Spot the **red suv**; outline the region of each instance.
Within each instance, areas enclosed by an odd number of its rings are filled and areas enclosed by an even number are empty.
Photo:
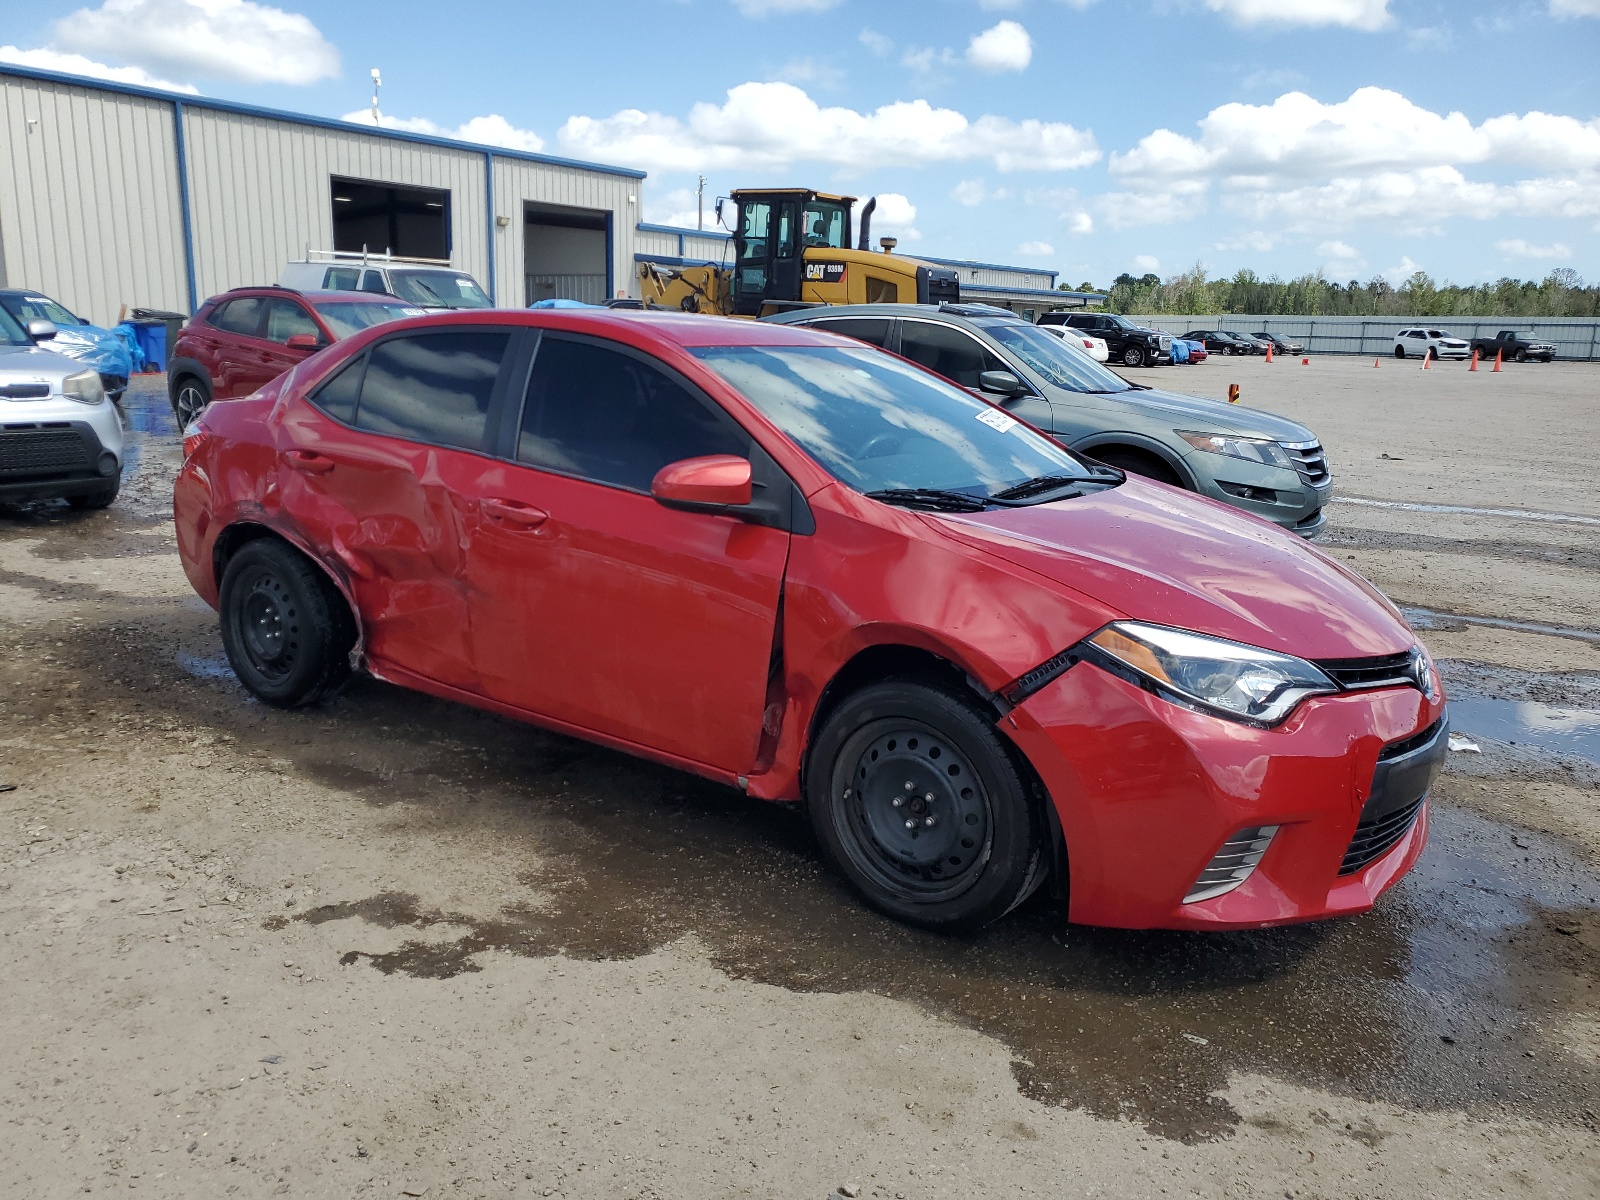
[[[174,505],[182,564],[199,595],[220,610],[222,641],[239,681],[265,703],[304,705],[340,687],[357,660],[376,677],[660,761],[773,801],[804,801],[824,850],[865,898],[886,913],[933,928],[970,928],[1001,917],[1049,878],[1077,922],[1130,927],[1232,928],[1364,911],[1417,860],[1427,834],[1427,796],[1446,748],[1445,703],[1434,667],[1397,610],[1361,578],[1291,533],[1201,497],[1080,459],[1017,419],[910,363],[855,341],[788,325],[600,310],[439,314],[364,331],[309,359],[252,398],[207,408],[187,436]]]
[[[180,333],[168,363],[169,395],[180,430],[214,399],[230,399],[250,394],[321,348],[362,329],[427,311],[397,299],[358,292],[324,291],[298,292],[278,286],[239,288],[207,300]]]

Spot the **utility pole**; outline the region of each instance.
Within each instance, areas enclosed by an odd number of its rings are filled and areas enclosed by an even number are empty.
[[[702,231],[704,230],[703,217],[703,198],[705,185],[707,181],[704,175],[698,175],[697,198],[697,228]]]
[[[379,126],[380,122],[379,99],[379,90],[381,86],[381,78],[379,69],[375,67],[370,70],[372,85],[371,111],[374,127]]]

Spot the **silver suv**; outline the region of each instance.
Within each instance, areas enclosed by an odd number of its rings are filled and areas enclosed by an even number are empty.
[[[1222,501],[1310,538],[1322,531],[1332,486],[1324,450],[1310,429],[1273,414],[1212,400],[1165,392],[1125,381],[1063,340],[1004,310],[979,304],[912,305],[890,304],[804,309],[765,318],[851,336],[906,357],[993,402],[1078,451],[1115,466]]]
[[[119,414],[104,390],[97,371],[41,345],[56,336],[53,323],[36,319],[25,326],[0,308],[0,502],[64,497],[75,509],[94,509],[109,506],[118,494],[123,463],[123,435]]]

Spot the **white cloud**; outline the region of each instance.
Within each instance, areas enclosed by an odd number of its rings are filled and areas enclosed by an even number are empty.
[[[1053,257],[1056,252],[1052,245],[1043,241],[1027,241],[1018,246],[1017,253],[1025,257]]]
[[[761,17],[806,12],[821,12],[837,6],[840,0],[733,0],[735,7],[747,17]]]
[[[987,187],[982,179],[960,181],[951,192],[951,197],[963,206],[974,207],[982,204],[987,198]]]
[[[1383,29],[1392,23],[1387,0],[1206,0],[1207,8],[1225,14],[1238,24],[1246,26],[1340,26],[1366,31]]]
[[[1106,193],[1096,198],[1094,204],[1105,224],[1114,229],[1125,229],[1148,225],[1169,224],[1193,218],[1205,210],[1207,197],[1207,184],[1196,181],[1177,181],[1160,190]]]
[[[398,118],[383,114],[377,123],[380,128],[397,130],[455,139],[527,152],[543,151],[545,142],[535,133],[517,128],[498,114],[474,117],[454,129],[442,126],[427,118]],[[374,124],[371,109],[365,109],[345,114],[342,120],[370,126]]]
[[[894,51],[894,42],[888,37],[869,28],[864,28],[858,35],[858,41],[870,51],[878,57],[886,57]]]
[[[1352,260],[1361,258],[1358,252],[1355,248],[1344,242],[1337,240],[1331,240],[1321,243],[1317,248],[1317,255],[1329,260]]]
[[[174,83],[152,76],[139,67],[112,67],[80,55],[61,52],[47,48],[23,49],[10,45],[0,46],[0,61],[41,69],[176,92],[193,94],[198,90],[191,85]]]
[[[900,61],[902,66],[920,73],[932,71],[936,67],[946,67],[952,65],[957,61],[954,52],[948,48],[942,50],[930,47],[919,48],[910,47],[903,54]]]
[[[1572,257],[1571,249],[1565,244],[1557,242],[1546,246],[1533,245],[1522,238],[1497,241],[1496,247],[1507,259],[1523,259],[1553,261],[1565,261]]]
[[[1080,236],[1092,234],[1095,228],[1093,218],[1088,211],[1079,210],[1068,217],[1070,233]]]
[[[905,195],[897,193],[881,193],[876,196],[877,203],[872,220],[872,230],[875,236],[885,234],[897,237],[902,243],[922,239],[922,233],[914,226],[918,210]]]
[[[76,10],[53,24],[52,45],[66,51],[113,58],[172,75],[200,78],[224,78],[250,83],[308,84],[339,75],[340,55],[306,16],[248,0],[105,0],[99,7]]]
[[[1133,258],[1132,263],[1135,268],[1146,273],[1155,273],[1159,274],[1161,265],[1158,259],[1151,255],[1138,255]]]
[[[1400,263],[1384,270],[1381,274],[1391,282],[1397,284],[1404,281],[1414,274],[1422,269],[1419,264],[1414,261],[1408,256],[1402,255]]]
[[[1550,0],[1550,12],[1555,16],[1563,18],[1572,17],[1600,17],[1600,0]]]
[[[965,53],[968,61],[979,69],[991,72],[1019,72],[1025,70],[1031,61],[1033,49],[1030,35],[1021,24],[1010,20],[1003,20],[972,38]]]
[[[924,100],[894,102],[865,113],[842,107],[821,107],[802,89],[783,82],[747,82],[728,90],[725,104],[695,103],[686,118],[628,108],[607,117],[572,116],[559,130],[558,139],[566,154],[660,170],[690,171],[717,168],[739,171],[785,168],[798,162],[818,162],[858,169],[989,159],[1000,170],[1072,170],[1097,161],[1101,153],[1092,134],[1067,124],[984,115],[972,120],[956,110],[934,107]]]

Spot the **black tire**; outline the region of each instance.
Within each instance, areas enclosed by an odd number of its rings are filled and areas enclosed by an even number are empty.
[[[1145,353],[1142,347],[1131,345],[1125,348],[1121,356],[1124,364],[1129,367],[1139,367],[1145,364]]]
[[[1527,350],[1518,348],[1514,356],[1514,360],[1519,363],[1526,363],[1528,360]]]
[[[95,491],[68,497],[67,502],[74,511],[88,511],[105,509],[115,501],[120,491],[120,473],[106,485]]]
[[[183,375],[173,382],[170,400],[180,435],[190,422],[196,418],[213,399],[211,389],[204,380],[192,375]]]
[[[351,675],[349,656],[356,637],[356,626],[344,599],[324,573],[296,549],[273,537],[249,541],[228,561],[223,576],[219,605],[222,639],[231,666],[246,690],[265,703],[285,709],[306,706],[338,692]]]
[[[1405,347],[1401,345],[1396,345],[1394,349],[1394,357],[1397,359],[1403,359],[1407,357]]]
[[[898,920],[929,929],[952,932],[976,929],[997,920],[1026,900],[1046,876],[1045,829],[1030,786],[989,717],[945,690],[910,680],[892,680],[866,687],[843,700],[823,723],[808,758],[805,793],[812,823],[828,857],[870,905]]]
[[[1109,447],[1102,449],[1092,449],[1082,452],[1093,458],[1124,471],[1176,487],[1187,488],[1185,484],[1176,471],[1157,455],[1147,451]]]

